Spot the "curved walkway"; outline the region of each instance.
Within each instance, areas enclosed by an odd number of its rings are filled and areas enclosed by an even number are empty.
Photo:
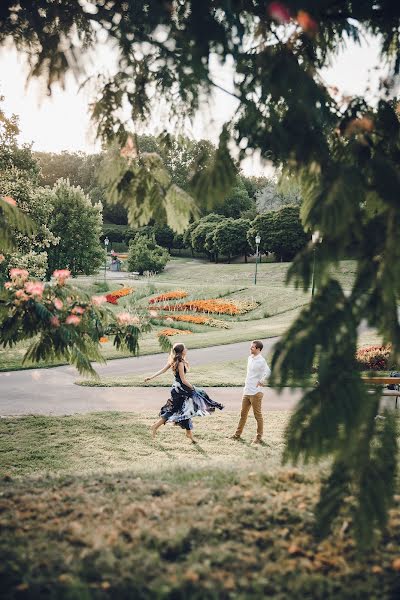
[[[79,376],[75,368],[70,366],[62,366],[49,369],[33,369],[0,373],[0,416],[35,414],[48,415],[61,415],[99,411],[126,411],[130,412],[157,411],[168,397],[169,388],[95,388],[76,386],[74,382]],[[159,370],[165,363],[165,354],[111,360],[105,365],[94,365],[100,376],[126,376],[133,373],[146,373]],[[190,350],[189,357],[193,366],[240,359],[247,360],[250,342],[241,342],[233,344]],[[288,410],[294,407],[302,392],[285,389],[280,393],[266,387],[264,401],[264,410]],[[241,388],[208,388],[212,397],[225,405],[227,410],[238,410],[241,403]],[[271,338],[264,341],[265,354],[269,352],[278,338]]]

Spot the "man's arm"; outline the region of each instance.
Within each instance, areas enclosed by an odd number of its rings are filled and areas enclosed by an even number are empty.
[[[260,370],[261,371],[261,375],[258,383],[257,386],[261,386],[261,387],[265,386],[265,382],[268,377],[270,376],[271,372],[271,371],[266,361],[264,360]]]

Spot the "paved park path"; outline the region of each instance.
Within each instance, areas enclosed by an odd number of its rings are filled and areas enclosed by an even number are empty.
[[[74,385],[76,379],[81,378],[74,367],[67,366],[45,369],[33,369],[0,373],[0,416],[35,414],[48,415],[62,415],[100,411],[125,411],[129,412],[158,411],[168,398],[169,388],[142,388],[138,387],[122,388],[93,388]],[[112,360],[105,365],[94,365],[101,377],[128,376],[132,374],[155,372],[165,364],[166,354],[160,354]],[[245,362],[249,353],[250,341],[199,349],[189,350],[189,359],[192,366],[241,359]],[[283,390],[281,394],[266,387],[264,399],[264,410],[289,410],[293,407],[301,395],[300,391]],[[241,403],[241,388],[207,388],[211,397],[225,405],[226,411],[238,410]],[[267,354],[278,338],[271,338],[264,341],[264,350]]]

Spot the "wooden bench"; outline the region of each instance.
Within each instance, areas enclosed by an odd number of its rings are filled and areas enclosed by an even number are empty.
[[[362,381],[367,384],[376,385],[387,385],[392,384],[398,387],[394,389],[383,388],[382,393],[383,396],[390,396],[395,397],[395,407],[398,408],[398,397],[400,397],[400,377],[374,377],[362,376]]]

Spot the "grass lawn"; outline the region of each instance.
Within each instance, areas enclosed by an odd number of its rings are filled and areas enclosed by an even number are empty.
[[[155,415],[143,414],[99,413],[85,416],[8,418],[0,420],[1,479],[0,484],[0,575],[3,598],[79,598],[192,599],[262,599],[394,599],[400,590],[399,576],[396,570],[400,532],[400,496],[396,496],[396,506],[391,512],[387,533],[375,548],[362,557],[357,555],[351,535],[351,518],[343,512],[331,539],[320,542],[313,537],[313,509],[324,469],[280,467],[280,457],[283,445],[283,431],[289,415],[284,412],[270,412],[266,420],[266,447],[249,445],[254,427],[253,419],[249,422],[244,444],[227,438],[237,422],[237,414],[224,413],[196,421],[197,446],[188,445],[180,428],[164,427],[154,442],[147,431]]]

